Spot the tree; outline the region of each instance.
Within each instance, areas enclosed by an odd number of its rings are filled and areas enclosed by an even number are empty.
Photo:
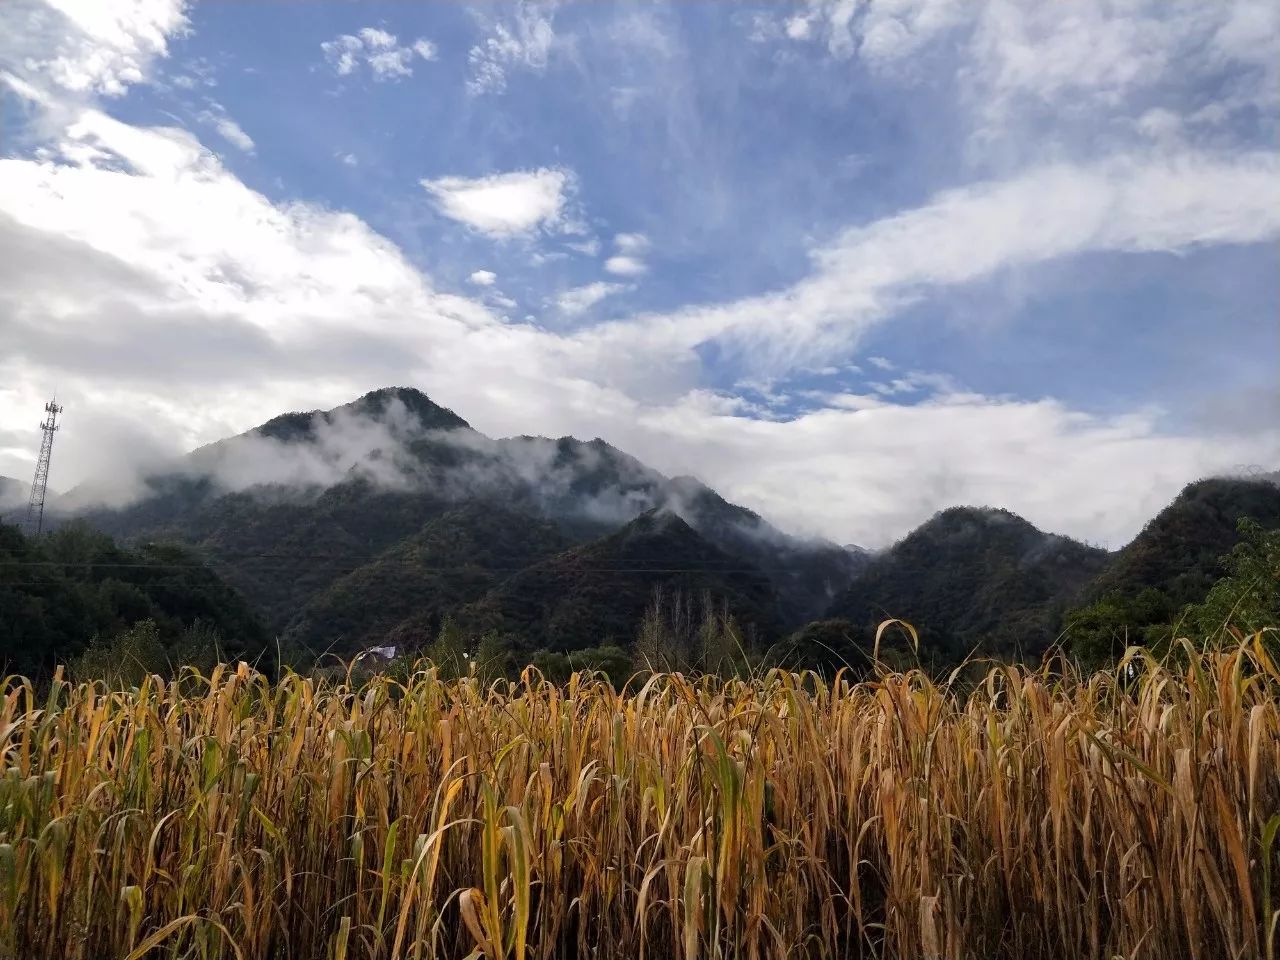
[[[70,663],[70,672],[73,679],[79,681],[103,680],[112,688],[138,687],[148,675],[168,672],[170,667],[165,646],[161,641],[156,623],[152,620],[143,620],[105,642],[98,637],[93,638],[86,650]]]
[[[1280,529],[1266,530],[1255,521],[1247,518],[1238,522],[1240,541],[1224,560],[1227,574],[1215,583],[1201,603],[1188,606],[1183,612],[1180,631],[1196,638],[1215,639],[1235,633],[1249,634],[1267,627],[1280,627]]]
[[[452,616],[445,616],[436,638],[428,647],[426,651],[427,658],[437,667],[442,677],[454,678],[466,675],[468,671],[467,646],[466,636]]]
[[[1085,669],[1094,670],[1116,661],[1129,646],[1140,645],[1159,647],[1166,643],[1171,629],[1168,625],[1175,608],[1165,593],[1153,587],[1148,587],[1133,595],[1113,593],[1070,614],[1065,629],[1070,653]]]

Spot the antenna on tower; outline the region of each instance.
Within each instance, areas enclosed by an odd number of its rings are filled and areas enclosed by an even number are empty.
[[[44,509],[54,433],[58,430],[57,417],[63,409],[54,399],[45,404],[46,419],[40,424],[42,432],[42,443],[31,487],[26,522],[28,533],[38,536],[42,530]]]

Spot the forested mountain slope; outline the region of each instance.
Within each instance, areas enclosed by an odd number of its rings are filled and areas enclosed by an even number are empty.
[[[1045,533],[1011,512],[988,508],[955,507],[941,512],[873,560],[831,607],[828,616],[845,620],[864,630],[889,617],[910,621],[919,630],[922,658],[927,661],[954,662],[975,651],[985,655],[1036,657],[1056,638],[1060,614],[1106,563],[1106,552],[1061,536]]]
[[[657,589],[698,597],[707,593],[761,641],[775,637],[781,622],[776,592],[764,574],[744,560],[721,550],[674,513],[656,510],[645,513],[616,532],[594,542],[560,553],[513,575],[459,615],[462,624],[476,633],[494,629],[508,636],[515,649],[564,651],[608,644],[631,644]]]
[[[438,517],[469,505],[501,504],[520,531],[534,520],[557,528],[561,547],[605,537],[651,509],[674,511],[714,546],[764,573],[774,594],[771,617],[796,624],[819,614],[865,561],[857,550],[786,535],[749,510],[730,503],[693,478],[670,479],[599,439],[520,437],[490,439],[415,389],[389,387],[332,410],[281,415],[248,432],[205,447],[148,475],[140,496],[122,509],[92,509],[85,513],[100,528],[136,541],[173,540],[194,546],[249,598],[271,627],[313,644],[348,643],[361,604],[343,604],[357,583],[388,584],[386,552],[403,546],[402,558],[416,549],[407,541]],[[472,525],[471,533],[449,556],[461,568],[491,569],[491,555],[511,547],[513,537],[497,524]],[[422,598],[421,609],[396,611],[426,623],[438,618],[449,589],[437,595],[418,590],[405,596]],[[380,629],[359,631],[362,639],[372,641]],[[78,497],[91,501],[92,490],[81,490]]]
[[[258,661],[270,649],[264,625],[242,597],[188,551],[172,546],[151,546],[130,550],[119,547],[111,538],[82,524],[70,524],[37,540],[26,537],[14,525],[0,524],[0,674],[17,673],[39,677],[82,654],[95,639],[104,643],[144,621],[154,621],[157,641],[165,647],[177,646],[192,629],[211,657],[216,645],[224,659]]]

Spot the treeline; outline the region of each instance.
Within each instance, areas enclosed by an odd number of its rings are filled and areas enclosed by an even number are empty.
[[[27,537],[15,526],[0,523],[0,671],[38,678],[49,675],[58,664],[72,664],[85,676],[119,675],[123,678],[145,671],[164,670],[171,663],[211,664],[219,659],[260,661],[270,646],[267,631],[244,599],[188,550],[171,544],[150,544],[128,549],[83,523],[71,523],[39,538]]]
[[[566,682],[574,672],[591,671],[605,674],[615,684],[636,675],[660,672],[729,677],[749,675],[764,666],[782,665],[784,644],[766,648],[751,629],[744,629],[723,599],[706,592],[696,595],[680,590],[656,589],[632,640],[626,643],[610,642],[568,650],[555,650],[544,647],[529,652],[523,638],[491,629],[479,633],[465,628],[453,616],[445,616],[436,635],[429,642],[396,648],[390,659],[382,659],[375,648],[353,663],[334,660],[326,667],[324,658],[310,659],[310,671],[331,674],[353,671],[358,676],[384,672],[407,677],[422,660],[429,660],[446,679],[475,675],[486,681],[518,678],[527,666],[535,668],[544,678],[556,683]]]
[[[881,663],[901,669],[919,666],[938,676],[975,657],[1036,664],[1049,652],[1063,652],[1086,670],[1106,666],[1136,644],[1161,654],[1179,637],[1219,643],[1280,624],[1280,494],[1273,485],[1215,480],[1191,485],[1131,543],[1113,555],[1041,533],[1012,514],[968,509],[945,511],[876,560],[829,616],[784,635],[759,630],[760,612],[737,591],[692,588],[680,582],[600,574],[657,550],[661,558],[678,557],[692,534],[683,524],[636,522],[615,538],[627,551],[578,564],[580,550],[563,555],[576,562],[535,564],[539,577],[516,577],[502,587],[501,617],[478,618],[457,585],[467,576],[492,589],[493,576],[463,561],[475,552],[473,523],[428,530],[463,554],[453,581],[448,566],[433,561],[407,592],[402,574],[385,585],[351,582],[351,590],[383,598],[386,617],[354,647],[289,632],[275,638],[246,599],[188,549],[167,543],[124,547],[83,523],[72,523],[36,540],[0,524],[0,671],[42,678],[64,663],[77,679],[103,678],[128,685],[146,674],[245,659],[265,670],[346,671],[355,657],[358,672],[406,672],[426,656],[447,674],[515,678],[530,664],[557,683],[582,670],[602,671],[615,681],[650,671],[740,676],[773,666],[869,674]],[[909,621],[915,629],[896,626],[877,632],[888,617]],[[387,631],[411,609],[419,612]],[[344,629],[360,636],[360,621]]]

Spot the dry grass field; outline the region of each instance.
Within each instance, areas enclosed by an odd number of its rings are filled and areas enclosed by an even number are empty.
[[[604,679],[581,675],[559,688],[529,673],[520,684],[442,681],[427,664],[406,683],[382,676],[350,685],[288,676],[274,682],[240,664],[120,692],[57,681],[47,690],[12,681],[0,705],[0,956],[15,958],[551,958],[1071,958],[1276,958],[1280,915],[1280,672],[1257,636],[1234,651],[1198,654],[1188,645],[1163,664],[1133,650],[1120,670],[1085,677],[999,666],[961,691],[909,671],[858,683],[774,671],[743,682],[656,675],[616,692]]]

